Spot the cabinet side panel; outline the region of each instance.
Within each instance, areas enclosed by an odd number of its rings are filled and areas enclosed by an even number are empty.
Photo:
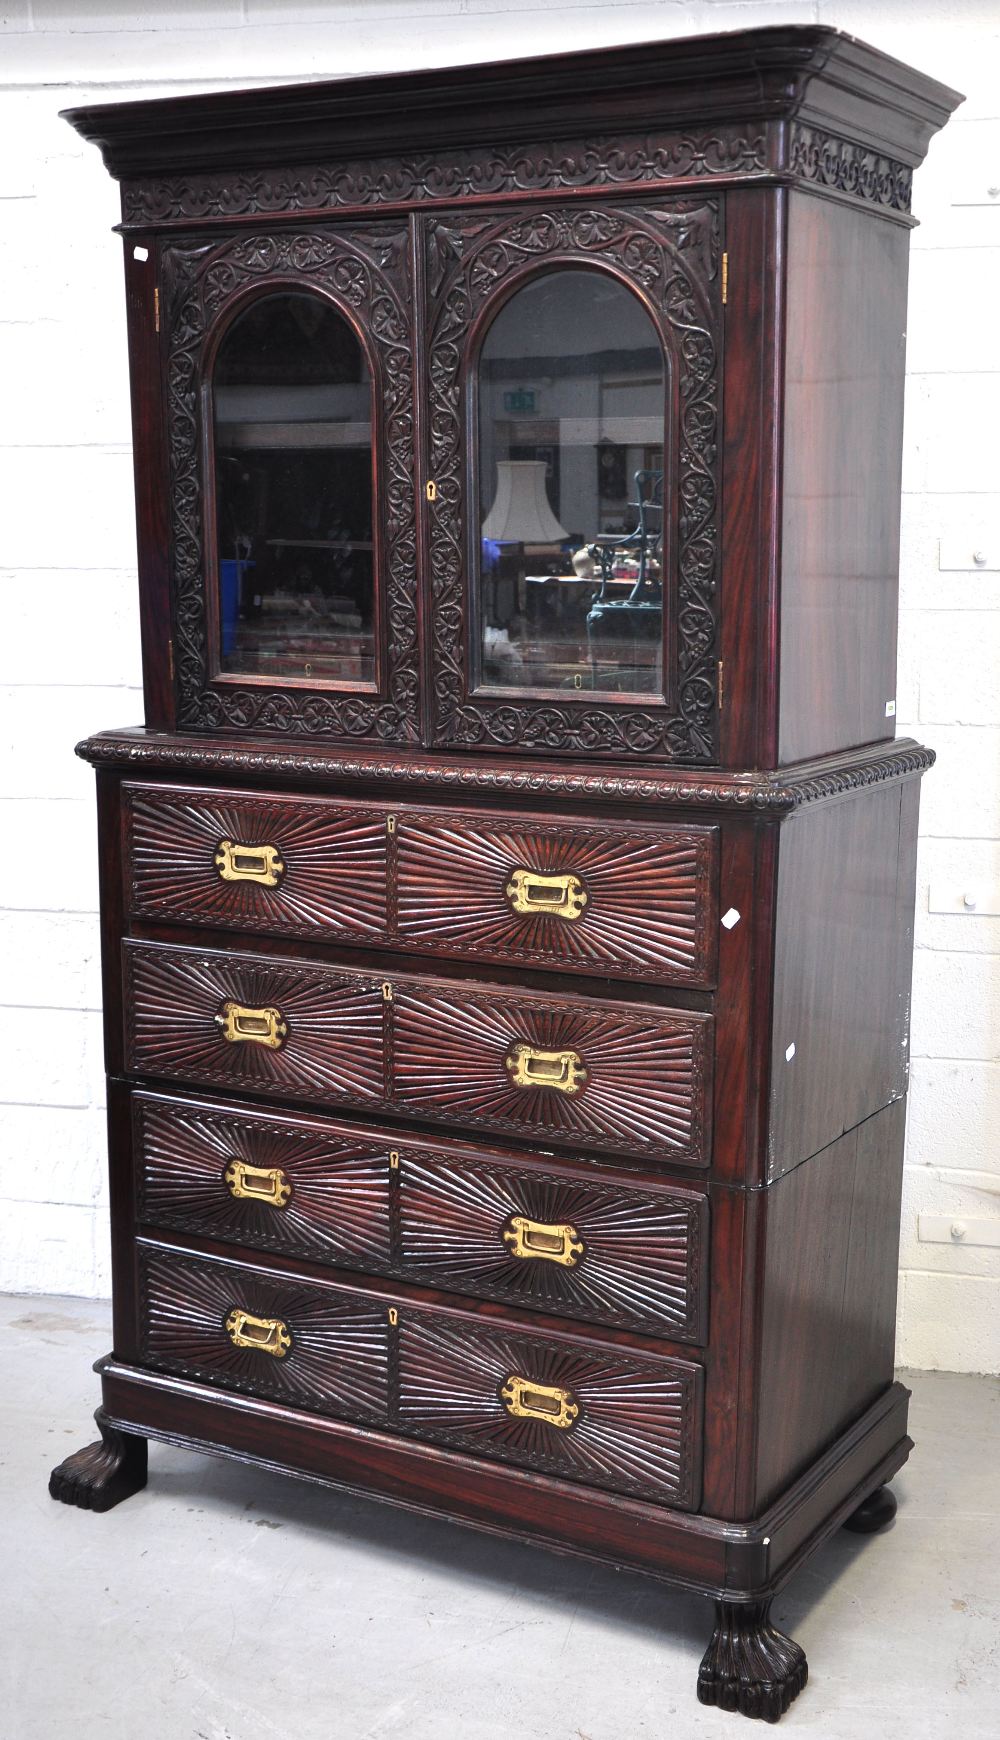
[[[756,1399],[757,1421],[756,1515],[892,1382],[905,1104],[901,1099],[847,1134],[764,1192],[765,1254],[761,1283],[759,1376]]]
[[[790,195],[787,246],[785,388],[781,584],[779,759],[781,764],[894,736],[893,715],[885,712],[895,695],[901,457],[909,232],[879,218],[803,194]]]
[[[782,1176],[906,1091],[918,786],[914,781],[861,792],[836,803],[804,811],[781,827],[779,849],[768,1154],[768,1177]]]

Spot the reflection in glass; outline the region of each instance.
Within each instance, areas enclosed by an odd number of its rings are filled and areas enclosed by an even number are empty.
[[[480,683],[487,688],[663,694],[662,566],[665,381],[663,350],[653,322],[636,296],[611,276],[591,271],[563,269],[534,279],[506,303],[487,331],[479,366],[479,495],[481,518],[479,617]]]
[[[371,384],[365,356],[356,334],[340,313],[316,295],[273,294],[253,301],[226,331],[214,370],[215,504],[219,586],[219,671],[337,685],[375,682],[375,654],[372,507]]]

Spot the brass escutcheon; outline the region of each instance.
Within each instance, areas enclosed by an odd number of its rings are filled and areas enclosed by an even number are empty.
[[[214,856],[214,863],[220,878],[225,882],[250,882],[269,887],[277,887],[286,868],[278,849],[275,845],[251,846],[225,839],[220,841]]]
[[[513,1085],[523,1088],[549,1088],[568,1094],[575,1094],[584,1086],[588,1078],[588,1073],[579,1054],[575,1050],[545,1051],[521,1043],[511,1047],[504,1061]]]
[[[227,1000],[214,1018],[222,1033],[223,1038],[229,1042],[248,1042],[260,1044],[273,1049],[280,1049],[288,1035],[288,1028],[279,1010],[273,1007],[251,1008]]]
[[[570,1429],[580,1415],[580,1407],[570,1390],[558,1387],[539,1385],[512,1373],[500,1390],[500,1397],[506,1410],[512,1417],[537,1419],[559,1429]]]
[[[278,1358],[284,1358],[292,1346],[291,1334],[285,1322],[277,1318],[268,1319],[255,1316],[239,1308],[232,1308],[225,1320],[225,1329],[234,1346],[264,1352]]]
[[[570,1224],[541,1223],[523,1216],[511,1215],[502,1236],[511,1256],[521,1259],[542,1259],[567,1267],[576,1266],[584,1254],[584,1244],[579,1238],[575,1227]]]
[[[589,897],[579,878],[574,874],[544,875],[523,869],[515,869],[505,889],[505,895],[513,911],[520,915],[547,915],[569,921],[578,920]]]
[[[224,1175],[224,1180],[232,1196],[237,1199],[246,1199],[264,1203],[278,1209],[284,1208],[291,1196],[293,1190],[281,1168],[264,1169],[255,1167],[241,1161],[232,1160],[227,1166]]]

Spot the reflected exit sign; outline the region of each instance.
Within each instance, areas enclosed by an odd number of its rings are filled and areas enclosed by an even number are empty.
[[[522,414],[534,413],[536,409],[536,395],[535,390],[521,389],[504,392],[503,397],[504,410],[509,413]]]

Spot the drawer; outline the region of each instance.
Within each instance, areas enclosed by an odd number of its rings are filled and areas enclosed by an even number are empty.
[[[214,1239],[353,1269],[398,1274],[417,1284],[496,1300],[510,1305],[697,1342],[704,1340],[708,1202],[693,1189],[625,1187],[585,1166],[578,1173],[487,1149],[471,1150],[457,1143],[423,1141],[376,1129],[358,1130],[330,1120],[274,1114],[248,1107],[175,1100],[139,1090],[131,1101],[139,1222],[182,1235]]]
[[[363,1139],[343,1126],[275,1116],[242,1107],[215,1107],[139,1093],[132,1100],[133,1148],[136,1172],[137,1214],[140,1222],[178,1233],[215,1239],[347,1267],[381,1270],[391,1267],[390,1152],[399,1136]]]
[[[638,1156],[657,1164],[708,1165],[712,1017],[620,1003],[429,982],[392,982],[392,1079],[395,1104],[414,1115],[592,1150]]]
[[[313,798],[124,784],[123,797],[127,903],[134,914],[158,920],[231,927],[249,931],[361,942],[381,941],[387,927],[386,817],[384,811]]]
[[[129,1071],[274,1095],[362,1103],[384,1099],[383,997],[379,980],[289,960],[125,941],[123,945],[125,988],[125,1051]]]
[[[705,1340],[704,1305],[707,1274],[707,1201],[693,1191],[632,1189],[539,1166],[529,1167],[487,1152],[474,1157],[406,1146],[400,1151],[398,1177],[401,1273],[426,1285],[480,1295],[521,1307],[693,1341]]]
[[[139,1245],[140,1344],[143,1361],[163,1369],[314,1412],[363,1421],[384,1422],[389,1412],[390,1330],[385,1303],[290,1277],[259,1273],[245,1265],[201,1259],[151,1246]]]
[[[717,831],[714,827],[577,824],[540,825],[532,820],[415,812],[400,813],[393,842],[397,928],[401,945],[439,954],[697,986],[715,984]]]
[[[124,941],[126,1067],[133,1073],[327,1103],[386,1104],[401,1113],[443,1123],[510,1133],[590,1151],[635,1155],[655,1164],[708,1165],[712,1017],[620,1003],[407,978],[386,982],[293,960]]]
[[[404,1431],[472,1453],[686,1509],[696,1508],[700,1497],[702,1371],[688,1362],[593,1349],[578,1341],[503,1327],[485,1327],[440,1314],[402,1309],[399,1315],[399,1425]]]
[[[535,822],[532,818],[353,804],[348,801],[125,782],[122,788],[127,908],[139,918],[354,944],[388,946],[425,954],[705,987],[714,985],[716,974],[718,829],[713,826]]]

